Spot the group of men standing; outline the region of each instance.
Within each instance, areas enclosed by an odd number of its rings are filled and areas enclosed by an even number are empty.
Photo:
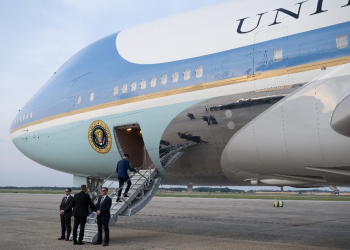
[[[89,195],[86,193],[87,189],[86,185],[81,185],[81,191],[74,196],[71,196],[71,188],[66,188],[65,195],[62,200],[60,206],[61,232],[61,237],[57,240],[64,240],[68,241],[71,233],[71,217],[74,216],[73,235],[73,244],[83,245],[84,231],[87,217],[89,214],[89,207],[97,213],[98,239],[93,245],[101,244],[104,246],[108,246],[109,242],[109,230],[110,210],[112,203],[111,199],[107,194],[108,190],[107,186],[102,188],[102,196],[100,196],[95,206],[92,202]],[[128,160],[130,155],[125,154],[122,160],[118,162],[116,172],[118,173],[119,185],[119,190],[117,199],[117,203],[120,199],[123,185],[127,181],[127,187],[124,193],[124,197],[128,197],[127,194],[131,184],[130,178],[127,173],[127,169],[136,172],[137,170],[130,167]],[[103,227],[105,234],[103,245],[102,243],[102,227]],[[77,229],[80,224],[79,240],[77,240]]]

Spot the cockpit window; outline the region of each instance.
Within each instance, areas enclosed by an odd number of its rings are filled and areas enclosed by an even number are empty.
[[[337,37],[336,40],[336,45],[338,49],[342,49],[347,47],[348,45],[348,39],[347,35],[341,35]]]

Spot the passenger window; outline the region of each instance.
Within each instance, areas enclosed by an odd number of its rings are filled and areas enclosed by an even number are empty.
[[[201,66],[197,67],[195,73],[197,78],[199,78],[203,76],[203,68],[204,67]]]
[[[172,82],[174,83],[178,81],[179,77],[179,73],[178,72],[174,72],[172,75]]]
[[[161,76],[161,84],[164,85],[167,83],[167,75],[165,74]]]
[[[276,49],[273,53],[273,60],[274,62],[278,62],[282,60],[283,56],[283,54],[282,49]]]
[[[92,101],[93,101],[94,97],[94,92],[91,92],[89,96],[89,100]]]
[[[122,87],[122,93],[126,93],[127,91],[127,84],[123,84]]]
[[[32,110],[30,113],[30,118],[32,118],[33,112]]]
[[[18,116],[16,123],[20,122],[19,121],[19,118]]]
[[[28,119],[29,115],[29,113],[26,114],[26,119]]]
[[[156,77],[152,77],[150,81],[150,83],[151,87],[155,87],[156,86],[156,82],[157,78]]]
[[[140,83],[140,87],[141,89],[145,89],[146,87],[146,79],[142,79]]]
[[[118,86],[115,86],[113,89],[113,95],[117,95],[118,93]]]
[[[21,115],[19,121],[21,122],[22,121],[22,117]]]
[[[23,122],[25,119],[25,113],[23,116]]]
[[[348,40],[347,35],[341,35],[337,37],[336,40],[336,45],[338,49],[342,49],[347,47],[348,45]]]
[[[135,91],[136,89],[136,82],[132,82],[131,85],[131,91]]]
[[[183,76],[184,80],[186,80],[190,79],[190,73],[191,73],[190,69],[188,69],[184,71]]]
[[[77,99],[77,104],[80,104],[81,102],[81,96],[78,96]]]

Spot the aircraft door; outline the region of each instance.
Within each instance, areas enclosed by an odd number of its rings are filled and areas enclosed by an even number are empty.
[[[284,69],[288,66],[288,59],[287,55],[288,45],[288,31],[287,26],[281,26],[274,29],[269,29],[260,31],[256,33],[254,40],[254,74],[258,74],[264,72],[268,72],[273,70]],[[276,33],[281,38],[271,40],[272,37],[276,37]]]

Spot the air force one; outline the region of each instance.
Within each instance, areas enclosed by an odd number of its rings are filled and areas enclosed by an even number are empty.
[[[150,22],[112,34],[84,48],[64,63],[20,111],[12,123],[10,133],[13,143],[25,155],[34,161],[50,168],[73,175],[75,184],[107,179],[124,153],[129,153],[132,166],[153,169],[162,184],[174,185],[241,186],[253,185],[305,187],[329,187],[335,191],[340,186],[350,186],[350,47],[348,43],[350,32],[350,0],[280,0],[258,1],[246,0],[242,1],[230,1]]]

